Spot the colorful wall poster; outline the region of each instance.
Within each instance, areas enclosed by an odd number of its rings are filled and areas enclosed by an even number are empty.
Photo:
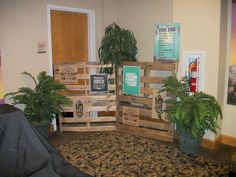
[[[123,66],[123,93],[126,94],[139,95],[140,93],[140,67],[138,66]]]
[[[108,78],[106,74],[91,74],[90,77],[90,84],[91,92],[107,92],[108,90]]]
[[[180,23],[168,23],[166,24],[158,24],[156,25],[154,43],[154,62],[158,61],[167,62],[178,62],[179,57],[180,43]]]
[[[233,1],[232,5],[231,20],[231,33],[230,50],[230,57],[229,70],[228,85],[227,102],[227,103],[232,105],[236,105],[236,49],[235,51],[236,45],[236,5],[234,1]]]
[[[0,104],[4,104],[5,103],[4,99],[4,95],[3,82],[2,70],[1,57],[1,49],[0,51]]]
[[[204,64],[205,52],[201,51],[187,51],[189,52],[184,52],[184,62],[183,66],[184,70],[184,75],[190,78],[190,92],[193,93],[200,91],[203,91],[204,71]]]

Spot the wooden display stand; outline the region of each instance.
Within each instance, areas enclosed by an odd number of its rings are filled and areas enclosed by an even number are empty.
[[[165,114],[160,114],[164,107],[163,99],[167,99],[165,93],[158,94],[158,91],[161,87],[162,82],[167,76],[174,75],[175,77],[176,69],[176,64],[172,63],[160,63],[138,62],[124,62],[123,65],[126,66],[140,66],[140,83],[141,81],[140,95],[127,95],[123,94],[123,66],[119,67],[118,71],[117,84],[117,130],[130,133],[136,135],[142,136],[154,139],[169,141],[173,141],[174,135],[173,126],[170,125],[165,116]]]
[[[64,63],[60,64],[54,64],[54,73],[55,79],[62,83],[66,85],[69,91],[63,93],[69,97],[73,103],[71,107],[65,107],[64,112],[66,116],[63,117],[59,116],[60,131],[98,131],[115,130],[116,116],[115,117],[116,105],[116,96],[115,75],[109,75],[99,74],[101,68],[106,68],[113,67],[110,65],[102,65],[94,63]],[[103,86],[105,81],[107,88]]]

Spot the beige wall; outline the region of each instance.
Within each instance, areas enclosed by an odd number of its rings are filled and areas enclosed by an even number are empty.
[[[195,1],[185,0],[173,0],[173,12],[174,22],[177,22],[181,23],[181,38],[180,47],[181,45],[180,53],[179,70],[178,75],[181,76],[182,74],[183,51],[188,51],[194,50],[205,51],[205,80],[204,84],[205,88],[204,91],[216,97],[217,97],[218,93],[218,87],[219,65],[219,51],[220,29],[220,0],[199,0]],[[214,134],[208,133],[204,136],[209,139],[215,139]]]
[[[102,30],[101,25],[101,0],[39,0],[0,0],[0,20],[1,24],[0,31],[0,46],[2,54],[3,75],[3,79],[5,90],[5,92],[14,91],[19,87],[28,84],[26,79],[25,81],[20,74],[22,71],[26,71],[30,72],[35,75],[39,72],[43,70],[49,71],[49,63],[48,48],[46,54],[37,54],[37,41],[45,41],[46,46],[48,42],[47,19],[47,4],[52,5],[58,5],[70,7],[74,7],[95,10],[96,16],[96,42],[99,47]]]
[[[118,20],[118,15],[120,11],[118,9],[117,4],[117,0],[102,0],[102,6],[101,4],[102,10],[102,19],[101,23],[103,31],[102,32],[102,36],[103,36],[105,31],[104,29],[109,25],[114,22],[119,23],[117,22]]]
[[[230,105],[226,104],[226,100],[228,80],[228,70],[229,62],[228,55],[229,37],[227,37],[227,33],[230,34],[230,24],[228,24],[227,18],[230,17],[230,11],[228,11],[231,4],[231,0],[226,1],[224,0],[200,0],[196,1],[182,0],[173,0],[173,10],[174,22],[181,22],[181,54],[180,58],[182,58],[183,51],[192,50],[200,50],[205,51],[205,87],[204,91],[215,96],[220,103],[222,107],[223,115],[223,120],[218,122],[220,127],[219,134],[221,134],[236,137],[236,131],[235,127],[236,123],[236,111],[235,106]],[[212,140],[216,137],[214,134],[208,132],[204,137]],[[182,63],[180,59],[179,76],[182,74]]]
[[[124,28],[132,29],[136,38],[138,42],[137,45],[139,50],[137,58],[140,60],[153,61],[154,38],[155,24],[160,23],[173,22],[173,17],[172,0],[149,0],[145,1],[141,0],[117,0],[118,15],[117,20],[119,25]]]

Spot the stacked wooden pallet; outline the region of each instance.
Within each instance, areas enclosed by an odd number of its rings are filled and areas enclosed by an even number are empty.
[[[163,101],[166,97],[164,93],[160,93],[158,92],[164,79],[170,75],[175,75],[176,71],[176,64],[170,63],[161,63],[139,62],[126,62],[118,69],[117,86],[117,123],[117,128],[119,131],[128,132],[132,134],[146,137],[150,138],[163,140],[168,141],[173,141],[174,135],[173,126],[170,125],[165,116],[165,114],[160,114],[163,110],[165,105]],[[123,94],[123,66],[140,66],[140,78],[141,86],[139,95]]]
[[[60,131],[98,131],[115,130],[116,117],[114,113],[115,113],[116,109],[116,86],[115,75],[108,75],[100,74],[100,68],[109,68],[113,66],[109,65],[102,65],[94,63],[62,63],[54,65],[54,75],[56,80],[63,83],[67,86],[68,90],[69,91],[62,93],[67,95],[71,100],[73,104],[69,107],[64,107],[64,116],[59,116]],[[98,77],[96,78],[101,79],[96,82],[107,82],[97,86],[102,87],[94,91],[91,85],[93,81],[92,77]],[[102,88],[105,84],[108,88]]]

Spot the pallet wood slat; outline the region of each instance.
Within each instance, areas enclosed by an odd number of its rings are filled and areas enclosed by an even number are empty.
[[[140,116],[148,117],[152,117],[152,110],[150,109],[148,109],[142,106],[142,108],[139,107],[141,106],[138,106],[134,105],[136,106],[132,105],[122,105],[118,104],[117,106],[117,110],[118,112],[122,112],[123,111],[123,107],[128,107],[126,106],[133,108],[135,108],[141,111],[139,111]],[[140,108],[137,108],[138,107]]]
[[[150,129],[151,128],[139,127],[131,126],[118,123],[117,126],[117,130],[123,132],[127,133],[127,132],[131,134],[140,136],[148,138],[161,140],[166,141],[173,141],[173,133],[166,132],[158,130]]]
[[[135,96],[121,95],[120,95],[116,97],[118,98],[117,99],[120,101],[133,102],[131,103],[143,104],[148,105],[152,104],[152,99]]]
[[[140,92],[141,94],[145,94],[152,95],[154,90],[156,90],[156,89],[148,87],[140,87]],[[122,91],[122,85],[117,85],[117,91]]]
[[[82,127],[76,126],[78,127],[63,127],[62,126],[61,131],[77,131],[81,132],[96,131],[111,131],[116,130],[116,127],[114,126],[94,126]]]
[[[77,76],[79,80],[82,79],[82,80],[85,79],[89,79],[90,78],[90,74],[78,74]],[[108,79],[115,79],[115,75],[113,73],[112,75],[108,75]]]
[[[122,66],[121,67],[125,66],[123,65],[130,66],[140,66],[141,69],[157,70],[168,71],[176,72],[176,64],[174,63],[160,63],[144,62],[124,62]]]
[[[86,111],[89,112],[104,111],[116,111],[116,105],[112,105],[114,106],[90,106],[86,107]]]
[[[165,122],[162,123],[158,122],[151,121],[145,120],[139,120],[139,125],[143,127],[147,127],[155,129],[157,129],[169,131],[170,127],[170,125],[169,125]]]
[[[93,95],[85,97],[88,99],[86,100],[114,100],[115,101],[116,99],[116,95]]]
[[[112,122],[116,121],[116,117],[114,116],[105,116],[103,117],[95,117],[97,118],[92,117],[76,118],[64,118],[60,117],[60,121],[63,123],[69,122],[70,123],[75,123],[90,122]]]
[[[59,118],[60,131],[102,131],[115,130],[116,120],[116,116],[102,116],[97,113],[103,112],[111,114],[116,111],[116,87],[115,74],[107,75],[108,91],[106,92],[91,92],[91,79],[90,74],[100,74],[98,71],[102,68],[112,67],[111,63],[107,65],[103,65],[96,63],[78,63],[74,62],[72,63],[60,63],[55,66],[56,70],[56,74],[55,78],[59,81],[65,81],[60,79],[60,72],[63,72],[63,68],[65,70],[64,78],[72,76],[69,72],[71,67],[73,69],[73,73],[74,81],[65,85],[70,92],[71,90],[70,95],[67,95],[71,100],[73,102],[72,106],[64,107],[65,114],[70,116],[64,117]],[[112,80],[112,83],[108,82]]]
[[[90,90],[90,86],[88,85],[84,86],[86,85],[68,85],[66,86],[68,90],[73,91],[89,91]],[[116,90],[116,85],[114,84],[110,84],[109,86],[108,84],[108,89],[109,91],[114,90]]]
[[[141,76],[140,79],[141,83],[149,83],[158,84],[162,84],[165,79],[165,77],[160,77],[146,76]],[[117,76],[117,80],[123,82],[123,77],[119,76],[118,78]]]
[[[112,67],[112,64],[101,64],[97,63],[95,64],[89,63],[84,65],[86,66],[84,67],[91,68],[107,68]]]

